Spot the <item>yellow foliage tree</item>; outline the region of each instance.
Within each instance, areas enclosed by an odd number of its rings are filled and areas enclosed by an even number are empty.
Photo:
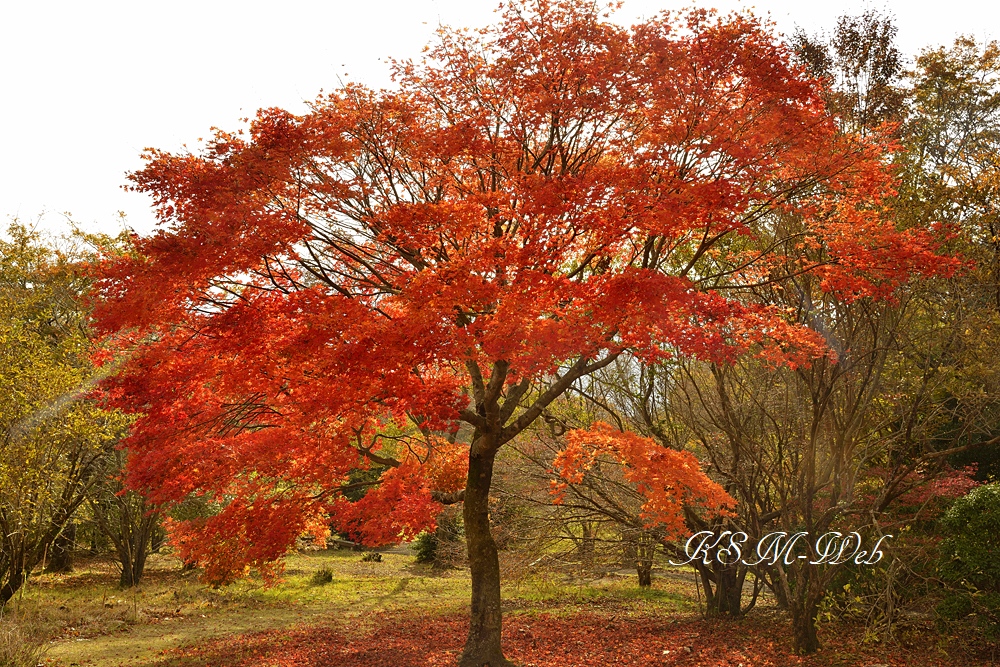
[[[0,242],[0,607],[10,600],[23,584],[32,570],[45,560],[52,545],[82,503],[90,486],[96,482],[95,464],[112,449],[128,424],[125,416],[102,409],[90,394],[96,371],[90,362],[86,315],[80,299],[88,283],[76,269],[79,253],[72,249],[62,251],[44,242],[36,232],[14,223]]]

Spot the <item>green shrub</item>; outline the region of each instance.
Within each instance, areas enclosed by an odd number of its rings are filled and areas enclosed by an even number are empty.
[[[1000,533],[1000,482],[981,486],[956,501],[941,520],[947,536],[941,544],[940,578],[949,584],[948,596],[937,609],[944,619],[954,620],[974,612],[989,638],[1000,638],[1000,542],[997,538]]]
[[[424,532],[420,534],[412,545],[416,556],[416,563],[431,563],[436,568],[447,568],[465,565],[467,561],[463,520],[460,506],[448,506],[437,516],[437,528],[432,532]]]
[[[312,576],[310,581],[314,585],[322,585],[330,583],[333,581],[333,573],[331,569],[327,568],[323,568],[315,572]]]
[[[381,553],[375,552],[370,552],[365,554],[362,558],[362,562],[382,562],[383,558]]]
[[[434,533],[424,531],[419,534],[413,544],[413,548],[416,556],[416,563],[432,563],[436,560],[437,544],[437,539]]]

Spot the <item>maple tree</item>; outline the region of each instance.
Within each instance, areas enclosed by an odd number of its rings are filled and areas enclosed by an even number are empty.
[[[569,387],[625,354],[650,362],[681,354],[726,363],[749,351],[768,362],[800,366],[826,353],[822,335],[788,319],[783,309],[735,298],[737,288],[805,272],[848,298],[891,294],[897,284],[936,259],[934,236],[925,230],[895,230],[878,206],[892,188],[880,143],[839,132],[824,106],[819,87],[759,20],[747,15],[666,14],[626,30],[604,20],[594,4],[572,0],[507,5],[497,26],[477,32],[444,29],[423,60],[396,64],[396,89],[374,91],[352,83],[320,99],[302,116],[271,108],[259,112],[246,134],[218,131],[199,154],[149,151],[147,167],[131,176],[135,188],[152,196],[164,228],[101,265],[100,327],[136,349],[109,389],[115,403],[139,414],[129,441],[130,482],[160,505],[203,492],[222,504],[221,513],[171,527],[183,554],[203,562],[209,579],[224,583],[252,566],[266,571],[305,530],[322,536],[327,523],[371,545],[397,542],[431,526],[441,503],[462,501],[472,580],[471,626],[460,664],[502,666],[499,568],[487,505],[497,451],[540,418]],[[649,519],[680,531],[680,506],[694,502],[720,512],[730,499],[677,452],[658,452],[653,442],[603,426],[573,436],[560,468],[570,480],[597,453],[620,457],[648,497]],[[370,465],[385,469],[359,500],[348,501],[350,471]],[[775,225],[777,212],[799,224]]]

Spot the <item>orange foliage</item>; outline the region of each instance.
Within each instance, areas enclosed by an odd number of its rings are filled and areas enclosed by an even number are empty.
[[[839,667],[848,659],[853,664],[881,664],[893,667],[988,667],[988,657],[975,657],[975,648],[959,637],[948,644],[948,651],[926,651],[927,642],[939,641],[938,635],[918,627],[913,631],[920,641],[889,644],[864,642],[860,628],[845,625],[826,625],[825,651],[805,657],[792,654],[789,631],[770,618],[748,617],[737,626],[706,620],[670,617],[637,609],[635,604],[618,607],[614,602],[604,601],[584,611],[571,605],[558,613],[544,607],[539,613],[511,615],[505,636],[510,656],[519,664],[540,667],[589,667],[608,665],[619,667],[779,667]],[[396,613],[348,632],[331,623],[222,636],[169,652],[156,667],[186,667],[192,664],[206,664],[215,667],[241,667],[250,664],[266,667],[451,667],[469,622],[462,617]]]
[[[100,327],[134,352],[108,390],[114,403],[139,415],[130,441],[130,484],[147,490],[156,502],[175,502],[201,492],[229,502],[221,515],[174,530],[183,546],[212,564],[218,581],[280,556],[301,529],[323,517],[373,545],[399,540],[434,522],[433,492],[460,488],[465,459],[427,434],[455,432],[461,420],[507,443],[562,391],[543,391],[564,369],[628,352],[648,361],[679,353],[724,362],[751,351],[778,363],[803,364],[826,351],[821,334],[790,322],[783,311],[736,299],[737,288],[789,273],[819,272],[825,288],[852,298],[885,297],[914,276],[949,273],[954,265],[937,255],[934,229],[897,230],[881,214],[881,202],[894,188],[885,166],[891,146],[840,134],[823,106],[817,82],[807,77],[765,25],[747,15],[663,15],[626,30],[603,20],[592,3],[582,0],[545,0],[508,6],[495,28],[475,33],[445,30],[423,61],[398,65],[396,89],[376,91],[352,83],[320,99],[303,116],[264,108],[242,133],[218,132],[199,154],[148,150],[146,167],[131,177],[136,189],[152,196],[162,228],[96,267],[103,300],[96,312]],[[688,497],[722,508],[724,500],[696,476],[690,456],[651,448],[630,436],[594,431],[589,441],[626,460],[633,478],[650,491],[649,519],[673,525],[677,504]],[[504,413],[471,403],[492,372],[499,378],[496,396],[509,396],[522,380],[536,383],[539,405]],[[352,471],[374,463],[387,466],[381,482],[353,504],[342,493]],[[779,220],[796,221],[785,234]]]
[[[705,476],[697,459],[689,452],[665,448],[649,438],[618,430],[603,422],[596,422],[591,428],[571,430],[566,435],[566,448],[559,452],[554,460],[554,468],[562,481],[553,480],[552,488],[557,504],[561,501],[568,485],[582,482],[586,473],[600,457],[607,456],[623,465],[625,478],[636,485],[638,490],[646,498],[641,515],[650,525],[656,524],[663,527],[669,537],[679,537],[687,532],[683,512],[683,506],[697,506],[716,514],[726,514],[737,504],[722,487]]]

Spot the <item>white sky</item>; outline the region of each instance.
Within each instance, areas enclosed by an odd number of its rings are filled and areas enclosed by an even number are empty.
[[[116,212],[126,212],[129,226],[144,234],[153,228],[154,220],[145,196],[121,190],[125,173],[140,167],[139,152],[146,146],[174,150],[208,135],[210,126],[232,129],[262,106],[280,106],[297,113],[324,88],[334,89],[340,77],[376,87],[389,84],[387,58],[417,57],[439,23],[455,26],[480,26],[493,22],[497,0],[346,0],[261,2],[226,0],[118,0],[0,0],[0,225],[14,215],[31,222],[44,213],[42,227],[54,231],[66,228],[62,213],[67,212],[86,229],[113,232],[121,228]],[[769,13],[781,31],[790,34],[798,25],[810,33],[832,28],[837,16],[873,8],[895,14],[899,30],[898,44],[906,55],[915,55],[922,47],[949,43],[959,34],[972,34],[980,40],[1000,37],[1000,3],[983,0],[792,1],[780,0],[694,2],[690,0],[626,0],[615,21],[628,24],[640,17],[695,4],[725,10],[752,7],[759,16]]]

